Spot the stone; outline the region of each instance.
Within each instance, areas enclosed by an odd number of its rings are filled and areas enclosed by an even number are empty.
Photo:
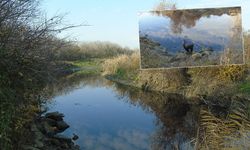
[[[54,138],[60,141],[60,142],[73,143],[71,139],[72,138],[65,137],[67,136],[59,135],[54,135],[53,138]]]
[[[180,52],[176,54],[176,56],[171,59],[171,62],[174,61],[184,60],[189,56],[185,53]]]
[[[193,59],[196,60],[203,58],[201,57],[203,56],[199,53],[194,53],[192,56]]]
[[[211,51],[204,51],[200,54],[203,56],[207,56],[211,55]]]
[[[52,138],[48,141],[53,145],[57,145],[56,146],[60,145],[60,141],[58,139]]]
[[[50,137],[56,134],[56,132],[55,128],[51,126],[46,122],[44,122],[43,125],[44,131],[46,135]]]
[[[56,126],[57,125],[57,121],[54,120],[49,118],[45,118],[45,121],[51,126]]]
[[[62,113],[56,112],[50,112],[52,113],[48,113],[44,116],[47,118],[48,118],[58,121],[62,121],[64,116]]]
[[[61,148],[64,149],[70,149],[70,145],[69,147],[68,143],[61,143]]]
[[[57,132],[62,132],[68,128],[69,128],[69,125],[64,121],[57,121],[57,125],[56,126],[59,131]]]
[[[73,134],[72,140],[76,141],[79,137],[75,134]]]

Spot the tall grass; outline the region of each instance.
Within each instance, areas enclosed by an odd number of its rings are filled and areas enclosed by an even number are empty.
[[[134,52],[133,54],[129,55],[121,55],[117,57],[113,57],[115,58],[105,60],[102,66],[103,70],[103,75],[116,75],[119,77],[127,77],[133,73],[134,73],[139,70],[139,63],[140,61],[139,56],[139,52]]]
[[[221,118],[213,114],[209,109],[203,108],[200,113],[200,122],[199,139],[197,143],[197,148],[200,149],[249,149],[250,147],[249,137],[250,125],[249,114],[248,110],[249,106],[249,101],[243,100],[233,99],[230,108],[228,109],[228,113],[226,117],[227,118]]]
[[[144,88],[145,87],[149,88],[150,85],[150,90],[163,91],[167,91],[171,89],[175,90],[182,87],[183,86],[188,84],[189,77],[184,73],[182,69],[177,69],[163,70],[157,69],[159,70],[139,70],[140,63],[140,59],[139,52],[136,52],[131,55],[121,55],[117,57],[111,58],[113,59],[108,59],[104,62],[102,66],[103,70],[103,75],[112,75],[116,77],[128,80],[133,80],[137,84],[136,86]]]

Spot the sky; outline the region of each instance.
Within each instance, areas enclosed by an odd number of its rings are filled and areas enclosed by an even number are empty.
[[[69,36],[70,39],[76,40],[80,42],[95,41],[108,41],[119,44],[124,47],[139,48],[139,18],[138,13],[148,11],[153,9],[159,2],[159,0],[119,0],[121,1],[115,0],[51,0],[43,0],[41,3],[41,9],[46,12],[46,16],[49,17],[60,14],[66,14],[65,18],[66,24],[87,24],[91,26],[84,26],[68,30],[69,31],[64,32],[59,35],[61,37]],[[169,0],[170,3],[175,3],[178,9],[205,8],[221,7],[238,6],[242,6],[242,16],[243,28],[250,31],[250,0]]]

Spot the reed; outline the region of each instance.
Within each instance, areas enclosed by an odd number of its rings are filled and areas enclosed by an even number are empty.
[[[230,108],[228,108],[228,113],[226,117],[224,118],[219,117],[212,113],[209,109],[205,108],[202,108],[200,112],[200,127],[199,134],[198,138],[199,138],[198,143],[195,144],[198,145],[198,149],[249,149],[250,147],[250,138],[248,134],[249,134],[250,128],[250,124],[248,108],[249,108],[249,101],[245,100],[241,100],[233,99]]]
[[[103,75],[116,75],[122,77],[124,77],[130,74],[139,70],[139,63],[140,59],[139,58],[139,53],[137,52],[132,53],[134,54],[129,55],[125,55],[125,54],[109,59],[105,60],[103,64],[102,65],[103,71]]]

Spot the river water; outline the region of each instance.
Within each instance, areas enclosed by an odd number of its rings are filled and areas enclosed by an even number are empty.
[[[175,94],[167,97],[158,93],[146,93],[142,91],[113,83],[101,77],[87,77],[74,80],[74,83],[68,81],[68,85],[65,81],[59,89],[53,91],[57,91],[54,97],[47,102],[48,112],[59,111],[65,115],[64,120],[71,126],[63,134],[70,137],[74,134],[78,134],[79,138],[76,142],[82,149],[87,149],[91,150],[96,149],[105,150],[116,149],[123,150],[170,149],[174,148],[185,149],[193,149],[194,145],[192,140],[196,134],[196,129],[197,113],[197,109],[193,108],[185,102],[183,98]]]
[[[233,100],[229,103],[230,109],[225,106],[216,106],[216,107],[200,105],[191,102],[183,96],[178,94],[147,92],[137,89],[112,82],[100,76],[93,77],[83,77],[80,75],[73,75],[60,80],[54,85],[50,85],[47,89],[48,97],[44,106],[47,108],[48,112],[58,111],[66,116],[64,120],[71,126],[62,134],[68,137],[73,137],[73,134],[79,135],[79,139],[75,143],[85,150],[144,150],[151,149],[155,150],[168,149],[190,150],[195,149],[197,145],[204,148],[210,143],[209,147],[220,146],[222,142],[226,147],[250,148],[250,143],[245,140],[250,138],[249,129],[245,126],[250,124],[246,119],[236,119],[239,118],[244,118],[248,115],[238,117],[234,119],[239,114],[244,115],[244,109],[250,108],[240,106],[250,106],[248,103]],[[234,140],[228,140],[228,137]]]

